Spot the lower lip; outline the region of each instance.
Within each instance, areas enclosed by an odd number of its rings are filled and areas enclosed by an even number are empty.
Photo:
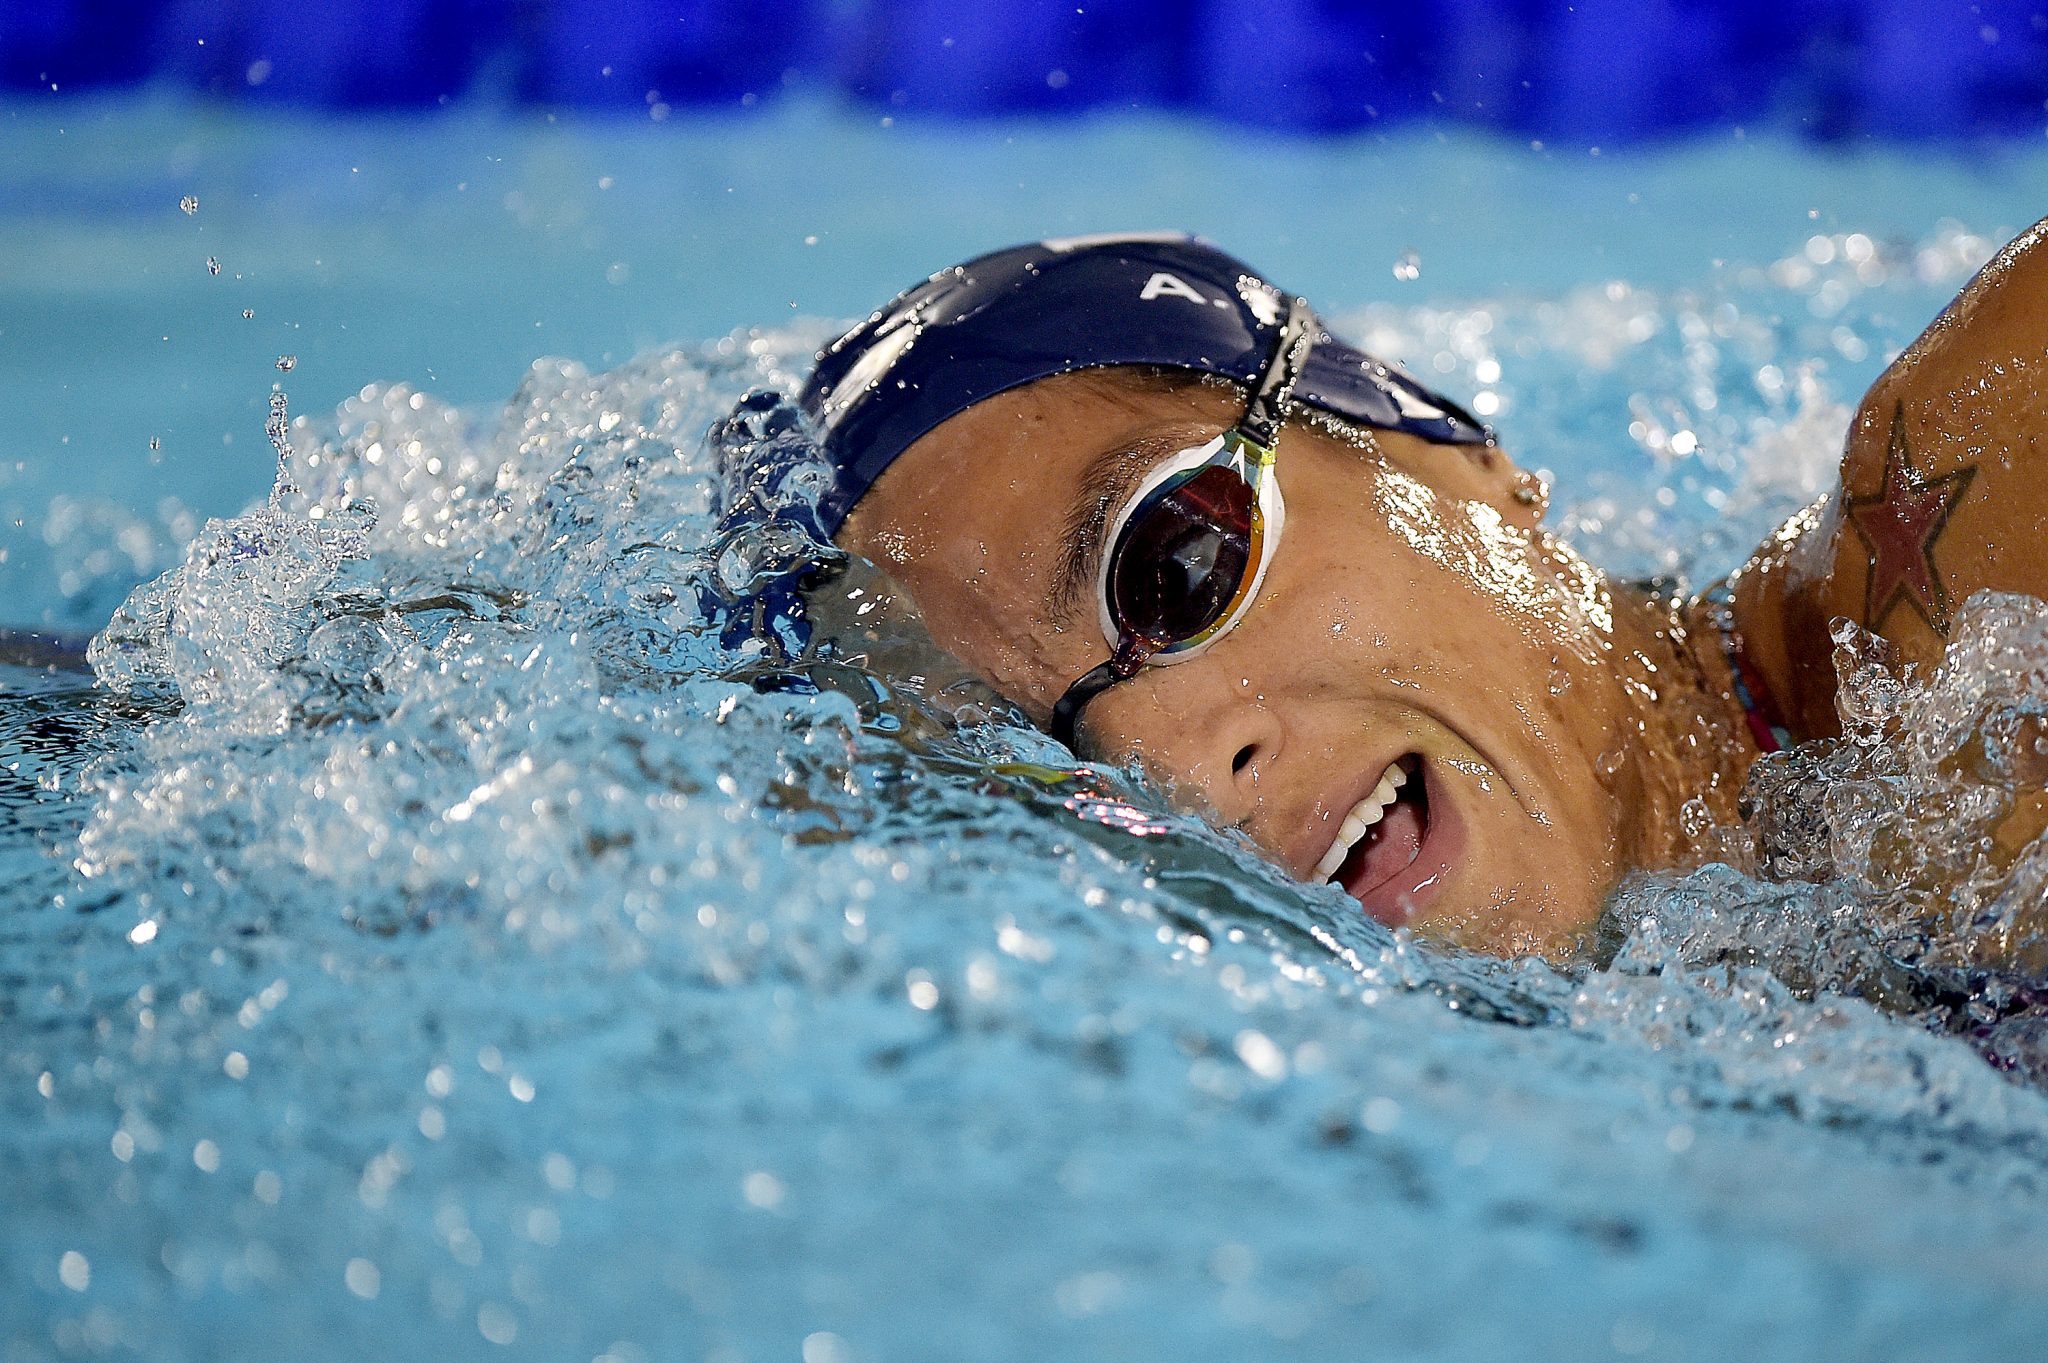
[[[1446,791],[1432,778],[1426,765],[1417,771],[1416,779],[1425,780],[1429,806],[1423,838],[1414,861],[1384,881],[1362,892],[1347,889],[1373,919],[1391,927],[1407,926],[1427,914],[1441,894],[1453,867],[1464,851],[1465,838],[1463,825]]]

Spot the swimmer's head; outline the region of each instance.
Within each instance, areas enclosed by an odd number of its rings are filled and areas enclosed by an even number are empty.
[[[1676,666],[1656,619],[1541,529],[1538,488],[1456,404],[1330,336],[1307,307],[1220,251],[1181,235],[1048,242],[996,253],[933,276],[827,348],[804,394],[839,477],[823,513],[840,544],[877,562],[911,594],[931,635],[1012,701],[1088,755],[1139,762],[1179,798],[1243,832],[1296,877],[1339,884],[1376,917],[1486,949],[1566,951],[1583,936],[1620,870],[1663,859],[1671,781],[1637,756],[1645,742],[1678,744],[1662,697]]]
[[[1205,242],[1177,232],[1055,239],[994,252],[936,274],[906,292],[823,351],[801,399],[820,426],[838,477],[821,510],[832,534],[883,472],[923,434],[984,399],[1053,375],[1116,366],[1161,367],[1252,383],[1270,354],[1286,316],[1288,299],[1243,263]],[[1464,411],[1379,360],[1338,341],[1318,325],[1291,396],[1295,401],[1369,428],[1404,431],[1441,443],[1482,443],[1490,435]]]

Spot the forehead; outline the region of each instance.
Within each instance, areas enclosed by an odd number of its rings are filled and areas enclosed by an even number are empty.
[[[842,544],[876,561],[909,590],[936,641],[963,657],[1007,693],[1029,705],[1081,658],[1106,647],[1087,603],[1068,620],[1054,619],[1048,601],[1077,501],[1091,471],[1167,438],[1196,442],[1234,421],[1244,400],[1229,386],[1132,382],[1106,372],[1088,371],[1049,378],[989,398],[935,428],[903,453],[861,501],[839,536]]]
[[[1142,447],[1162,433],[1225,428],[1243,400],[1230,387],[1212,388],[1195,381],[1172,385],[1123,380],[1112,371],[1085,371],[1041,380],[994,396],[947,420],[906,449],[856,507],[840,539],[888,566],[907,568],[924,562],[982,562],[997,544],[1022,546],[1024,541],[1058,538],[1067,504],[1105,460]]]

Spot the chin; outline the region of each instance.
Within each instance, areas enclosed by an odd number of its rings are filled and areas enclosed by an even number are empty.
[[[1561,965],[1585,955],[1606,900],[1606,885],[1595,885],[1577,877],[1533,880],[1525,873],[1520,878],[1478,891],[1484,903],[1466,900],[1467,907],[1450,906],[1436,917],[1416,925],[1419,934],[1468,950],[1504,957],[1537,956]]]
[[[1546,819],[1539,823],[1518,799],[1476,794],[1460,763],[1410,752],[1391,761],[1375,787],[1348,811],[1314,876],[1344,889],[1373,920],[1466,949],[1504,956],[1535,954],[1558,961],[1581,954],[1605,901],[1613,858],[1596,850],[1613,845],[1608,837],[1578,836]]]

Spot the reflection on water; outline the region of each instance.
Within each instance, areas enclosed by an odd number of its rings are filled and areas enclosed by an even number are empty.
[[[1607,963],[1571,972],[1443,954],[1367,920],[1337,891],[1296,886],[1121,771],[1083,767],[916,643],[874,581],[816,545],[809,517],[823,474],[786,402],[817,335],[764,331],[594,374],[544,361],[499,417],[453,410],[406,386],[367,388],[329,421],[274,427],[284,459],[273,497],[241,517],[191,528],[175,569],[133,591],[92,646],[93,687],[67,654],[17,649],[0,681],[0,862],[12,886],[0,925],[0,1178],[11,1191],[1,1321],[12,1357],[297,1355],[316,1337],[374,1355],[736,1359],[946,1357],[970,1338],[996,1356],[1185,1356],[1354,1353],[1362,1333],[1406,1357],[1967,1357],[2038,1339],[2048,1278],[2048,1103],[1983,1059],[2035,1075],[2030,979],[1987,971],[1980,948],[2031,942],[2041,850],[1981,843],[2038,792],[2048,619],[2034,603],[1980,599],[1941,673],[1899,678],[1862,638],[1841,639],[1851,734],[1773,762],[1753,786],[1749,824],[1714,835],[1725,865],[1630,883],[1608,916]],[[1799,360],[1844,327],[1877,352],[1905,338],[1879,314],[1927,283],[1911,271],[1822,295],[1851,243],[1800,279],[1767,270],[1665,298],[1616,288],[1354,319],[1495,401],[1554,462],[1574,533],[1613,567],[1717,572],[1832,465],[1848,397]],[[1573,444],[1620,418],[1640,454],[1566,466]]]

